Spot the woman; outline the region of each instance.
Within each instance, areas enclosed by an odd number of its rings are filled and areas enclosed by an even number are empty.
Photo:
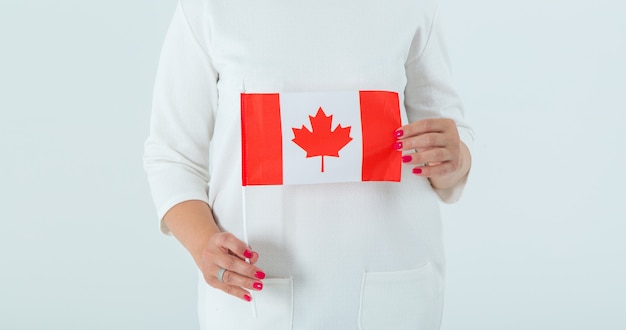
[[[452,202],[458,199],[470,168],[470,154],[466,144],[473,136],[463,119],[462,107],[451,83],[449,67],[436,18],[436,0],[343,1],[221,0],[181,0],[165,40],[155,86],[151,132],[145,148],[145,165],[163,232],[173,234],[192,255],[201,273],[199,288],[199,312],[201,329],[438,329],[441,322],[444,264],[438,200]],[[302,185],[242,186],[242,95],[252,93],[303,93],[367,90],[397,92],[402,124],[386,134],[390,137],[389,149],[396,148],[402,173],[399,182],[342,182]]]

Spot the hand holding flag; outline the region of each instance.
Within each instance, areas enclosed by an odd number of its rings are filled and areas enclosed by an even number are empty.
[[[468,174],[470,166],[470,154],[468,148],[460,139],[456,124],[452,119],[442,118],[420,120],[404,126],[398,129],[395,134],[397,141],[394,147],[398,150],[415,150],[416,152],[406,154],[402,156],[402,162],[409,165],[417,165],[413,170],[414,174],[429,178],[434,188],[446,189],[455,185]]]

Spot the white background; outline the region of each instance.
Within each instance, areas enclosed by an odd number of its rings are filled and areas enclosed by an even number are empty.
[[[626,329],[626,153],[624,149],[626,117],[626,4],[622,1],[529,0],[524,2],[446,0],[442,8],[458,87],[465,101],[467,116],[477,133],[471,182],[461,203],[444,207],[445,235],[448,260],[447,293],[443,330],[481,329]],[[192,261],[173,239],[160,236],[141,163],[143,142],[147,134],[153,78],[161,43],[176,1],[0,0],[0,234],[0,329],[197,329],[195,306],[196,275]]]

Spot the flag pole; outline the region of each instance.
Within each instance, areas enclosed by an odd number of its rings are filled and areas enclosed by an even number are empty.
[[[243,239],[246,245],[249,246],[249,240],[247,230],[247,223],[246,200],[246,186],[242,185],[242,212],[243,234]],[[252,317],[256,319],[257,315],[256,300],[253,292],[250,292],[252,300],[251,303],[252,313]],[[250,259],[246,257],[245,261],[250,263]]]
[[[249,241],[247,229],[247,213],[246,190],[245,188],[247,184],[246,182],[242,182],[242,191],[241,189],[242,197],[242,215],[243,235],[243,239],[246,245],[249,246]],[[252,313],[253,318],[257,318],[256,300],[252,291],[250,294],[252,299],[251,303]],[[242,84],[240,88],[242,93],[246,93],[245,80],[242,80]],[[242,135],[244,134],[243,129],[243,114],[242,112],[240,120],[242,124]],[[250,263],[249,257],[244,260],[249,263]],[[246,148],[245,147],[242,143],[242,148]],[[242,166],[246,166],[243,163],[242,161]],[[243,167],[242,170],[243,173]]]

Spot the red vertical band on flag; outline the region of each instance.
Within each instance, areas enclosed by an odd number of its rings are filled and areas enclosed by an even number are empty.
[[[281,185],[283,181],[282,142],[282,136],[279,94],[245,94],[241,93],[242,156],[242,185]]]
[[[401,178],[401,152],[393,149],[393,145],[396,140],[393,132],[401,126],[400,108],[398,94],[394,92],[378,91],[360,91],[360,97],[361,119],[363,148],[362,181],[390,181],[399,182]]]

